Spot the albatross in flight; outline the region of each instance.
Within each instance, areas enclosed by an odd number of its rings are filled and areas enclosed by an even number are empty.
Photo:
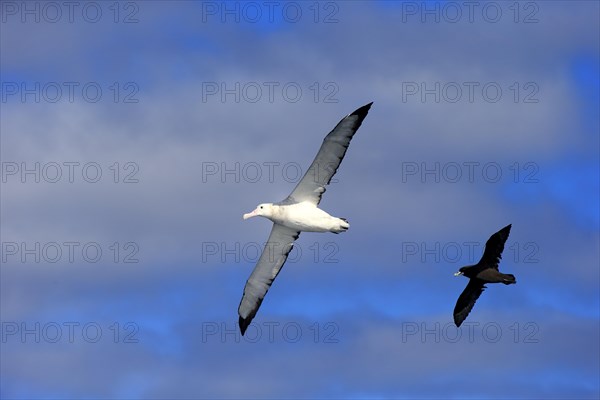
[[[293,246],[293,242],[297,239],[302,231],[313,232],[329,232],[338,233],[346,231],[349,227],[347,220],[332,216],[318,207],[321,197],[343,159],[352,138],[366,116],[373,103],[369,103],[343,118],[325,138],[316,156],[308,170],[288,197],[281,202],[259,204],[254,211],[243,215],[244,220],[258,215],[267,218],[273,222],[273,226],[269,238],[257,263],[245,286],[243,295],[238,309],[240,330],[243,335],[257,312],[268,290],[284,264]]]
[[[463,275],[470,279],[466,287],[459,297],[454,310],[454,322],[458,328],[469,314],[477,300],[486,287],[485,283],[502,283],[506,285],[512,284],[516,284],[515,276],[511,274],[504,274],[498,271],[498,266],[505,243],[510,233],[511,223],[491,236],[486,243],[484,253],[479,262],[475,265],[462,267],[453,275],[458,276]]]

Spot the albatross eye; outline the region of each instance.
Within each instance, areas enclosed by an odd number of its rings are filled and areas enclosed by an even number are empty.
[[[260,206],[260,209],[263,209],[263,206]]]

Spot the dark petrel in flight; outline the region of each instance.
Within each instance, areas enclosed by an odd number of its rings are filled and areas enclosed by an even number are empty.
[[[491,236],[486,243],[484,253],[479,262],[475,265],[462,267],[459,271],[455,273],[455,276],[463,275],[470,279],[466,287],[459,297],[454,310],[454,322],[458,328],[469,314],[478,298],[486,287],[485,284],[490,283],[503,283],[507,285],[516,283],[515,275],[509,274],[504,274],[498,271],[498,266],[505,243],[510,233],[511,223]]]

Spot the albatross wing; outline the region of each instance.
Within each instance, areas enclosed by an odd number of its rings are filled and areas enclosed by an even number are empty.
[[[293,246],[293,242],[299,237],[300,232],[294,230],[274,222],[270,235],[261,255],[251,275],[246,283],[243,296],[238,309],[240,330],[243,335],[257,312],[263,300],[263,299],[287,258]]]
[[[329,183],[339,167],[353,136],[361,125],[369,110],[373,102],[371,102],[350,114],[341,120],[337,125],[325,138],[316,156],[308,170],[287,199],[290,201],[296,203],[308,201],[316,205],[318,205],[325,190],[325,186]]]

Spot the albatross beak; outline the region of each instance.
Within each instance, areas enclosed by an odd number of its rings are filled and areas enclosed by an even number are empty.
[[[249,213],[247,213],[243,215],[243,219],[245,220],[249,218],[253,217],[257,215],[256,210],[253,211]]]
[[[463,272],[459,271],[455,273],[454,272],[454,276],[458,276],[463,275]]]

